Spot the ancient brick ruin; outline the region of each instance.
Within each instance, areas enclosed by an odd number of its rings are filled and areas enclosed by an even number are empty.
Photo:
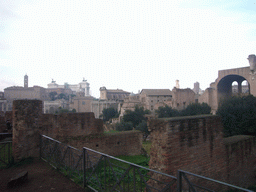
[[[149,128],[151,133],[152,143],[150,158],[150,168],[162,172],[176,176],[177,172],[179,169],[191,172],[195,174],[201,175],[233,184],[238,186],[247,187],[255,183],[255,167],[256,163],[255,158],[255,138],[251,136],[236,136],[223,139],[223,127],[219,116],[210,116],[184,117],[164,119],[153,119],[149,120]]]
[[[256,163],[255,159],[255,138],[251,136],[236,136],[228,138],[223,138],[223,128],[220,117],[209,115],[204,116],[188,117],[183,117],[164,119],[149,119],[148,123],[151,134],[152,144],[150,159],[150,168],[165,173],[176,176],[178,170],[180,169],[243,187],[247,187],[255,182],[255,167]],[[42,114],[42,102],[38,100],[17,100],[13,102],[12,120],[13,126],[13,155],[15,160],[31,156],[34,157],[39,157],[40,134],[44,134],[79,149],[86,147],[114,156],[121,155],[136,155],[141,153],[142,133],[135,131],[113,134],[105,134],[103,131],[103,120],[95,119],[93,113],[81,113],[54,115]]]
[[[42,114],[42,101],[38,100],[15,100],[13,103],[13,110],[12,114],[13,118],[13,155],[15,160],[19,160],[30,156],[35,157],[39,157],[40,134],[43,134],[82,150],[83,147],[88,147],[114,156],[121,155],[137,155],[141,153],[142,143],[142,133],[137,131],[128,132],[120,134],[104,134],[103,125],[103,121],[95,118],[93,113],[65,113],[58,115]]]

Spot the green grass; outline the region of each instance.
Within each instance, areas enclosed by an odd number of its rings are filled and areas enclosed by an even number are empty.
[[[120,132],[115,130],[111,130],[109,131],[104,131],[104,134],[112,133],[116,133]]]
[[[150,141],[144,141],[142,144],[143,147],[146,151],[149,156],[150,154],[152,142]]]
[[[143,155],[138,155],[134,156],[118,156],[117,158],[133,163],[147,168],[149,167],[148,164],[150,158],[147,157]],[[121,162],[120,163],[121,165]]]
[[[144,181],[141,177],[138,172],[139,172],[143,175],[147,175],[148,171],[140,167],[138,171],[136,168],[134,173],[132,168],[127,174],[126,170],[130,165],[126,163],[113,159],[108,159],[110,160],[105,163],[103,160],[94,171],[91,169],[87,169],[86,175],[91,175],[90,179],[88,182],[88,184],[97,190],[101,190],[100,189],[98,185],[99,180],[102,185],[103,189],[107,191],[111,189],[116,183],[117,178],[121,179],[121,175],[126,174],[122,179],[120,182],[119,186],[125,186],[125,190],[129,189],[133,189],[133,185],[135,181],[136,183],[136,191],[144,191],[145,185]],[[117,158],[133,163],[143,166],[148,167],[148,159],[150,159],[142,155],[138,155],[136,156],[118,156]],[[144,177],[145,180],[147,181],[148,178]],[[115,165],[110,165],[110,164],[114,164]]]
[[[12,153],[12,143],[7,143],[9,144],[1,144],[0,147],[0,158],[2,161],[0,161],[0,168],[6,168],[10,166],[10,164],[14,163],[13,162]],[[8,163],[8,153],[9,155],[10,154],[10,159],[11,161],[10,160],[9,164],[6,165],[6,164],[2,162],[3,160],[4,162]],[[9,153],[9,150],[9,146],[10,148],[10,152],[11,153]]]

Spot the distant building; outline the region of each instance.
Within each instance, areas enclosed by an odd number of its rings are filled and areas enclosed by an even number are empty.
[[[119,111],[120,111],[120,107],[124,100],[124,99],[130,95],[130,93],[122,90],[123,89],[106,89],[106,87],[101,87],[100,90],[100,98],[101,99],[92,101],[92,112],[94,112],[95,116],[95,118],[100,118],[100,117],[102,113],[103,109],[109,108],[113,108]]]
[[[92,103],[94,99],[94,97],[90,96],[85,96],[84,92],[82,91],[76,93],[78,94],[74,97],[72,99],[69,105],[70,110],[71,109],[75,109],[77,113],[78,112],[91,112],[92,110]]]
[[[72,90],[72,93],[75,94],[76,94],[76,93],[81,91],[85,93],[85,96],[90,96],[90,88],[89,84],[90,85],[87,81],[88,80],[83,79],[82,82],[73,85],[66,83],[63,85],[59,85],[55,82],[57,81],[52,80],[52,82],[47,85],[48,88],[46,89],[52,90],[50,91],[64,89],[68,90]]]
[[[135,106],[144,107],[142,103],[141,104],[140,96],[139,92],[138,94],[133,94],[133,93],[131,94],[127,97],[125,98],[123,103],[119,106],[121,106],[120,111],[120,117],[122,118],[126,111],[129,110],[134,111],[135,107]]]
[[[195,92],[191,89],[189,88],[185,89],[181,89],[173,88],[172,93],[173,97],[172,98],[172,103],[171,107],[175,109],[180,110],[185,109],[189,104],[197,102],[196,101],[196,96]]]
[[[44,101],[44,113],[49,113],[53,114],[57,111],[58,111],[59,108],[65,109],[69,109],[69,105],[68,101],[67,101],[63,99],[57,99],[59,100],[51,101]]]
[[[194,85],[193,91],[198,95],[199,95],[203,94],[203,92],[200,88],[200,86],[199,82],[195,82]]]
[[[151,115],[156,115],[155,112],[160,107],[168,106],[173,108],[174,109],[181,110],[185,108],[191,103],[197,102],[196,101],[195,96],[196,94],[190,89],[181,89],[174,87],[172,91],[168,89],[142,89],[142,91],[138,94],[131,94],[129,97],[125,98],[125,99],[121,106],[121,111],[120,116],[122,117],[125,113],[125,111],[130,110],[134,111],[136,104],[140,107],[144,107],[144,110],[149,110],[151,113]]]
[[[8,111],[12,110],[12,104],[13,100],[22,99],[38,99],[43,101],[48,100],[48,95],[45,88],[38,86],[28,87],[28,77],[26,74],[24,77],[24,87],[18,86],[14,86],[5,88],[4,91],[4,97],[6,100],[6,106],[5,110]]]
[[[100,100],[112,100],[119,101],[119,102],[124,100],[124,98],[130,95],[130,92],[123,91],[122,89],[106,89],[106,87],[101,87],[100,90]]]
[[[159,105],[159,103],[162,103],[173,100],[172,99],[172,92],[168,89],[142,89],[141,93],[140,94],[140,98],[141,102],[144,107],[144,109],[148,109],[149,110],[153,113],[154,113],[154,111],[158,109]]]
[[[4,92],[0,92],[0,111],[6,112],[8,108],[7,101],[4,97]]]

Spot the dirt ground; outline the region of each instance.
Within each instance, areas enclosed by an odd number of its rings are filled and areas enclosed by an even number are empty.
[[[20,192],[46,192],[50,191],[55,192],[83,192],[87,191],[60,173],[48,164],[42,160],[38,159],[34,159],[32,163],[26,164],[21,165],[16,167],[12,167],[7,169],[0,169],[0,192],[7,192],[11,191]],[[11,178],[24,171],[28,171],[28,181],[22,185],[12,188],[8,188],[7,185]]]

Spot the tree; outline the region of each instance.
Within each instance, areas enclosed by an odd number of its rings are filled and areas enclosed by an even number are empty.
[[[171,117],[179,116],[179,112],[175,109],[173,109],[167,105],[163,106],[165,107],[159,107],[157,111],[156,109],[156,112],[158,116],[158,118],[162,118]]]
[[[181,114],[181,116],[190,116],[197,115],[206,114],[210,114],[211,112],[211,108],[208,104],[204,103],[192,103],[188,105],[185,109],[180,112]]]
[[[140,124],[137,125],[135,129],[141,131],[143,134],[144,141],[145,141],[150,133],[148,130],[147,123],[144,119]]]
[[[118,113],[116,109],[112,108],[105,108],[107,109],[103,109],[102,113],[103,121],[105,122],[110,120],[111,118],[118,117]]]
[[[133,129],[133,125],[132,122],[127,122],[121,121],[121,122],[116,124],[116,130],[119,131],[128,131]]]
[[[123,123],[128,123],[132,125],[130,129],[126,124],[126,128],[123,129],[126,130],[131,130],[131,128],[136,128],[135,129],[140,131],[144,134],[143,135],[145,141],[149,134],[149,133],[145,116],[145,114],[149,114],[149,110],[144,110],[144,108],[137,105],[135,106],[135,111],[127,110],[125,113],[122,120]],[[117,128],[116,130],[118,130]]]
[[[56,98],[57,92],[53,91],[55,92],[50,92],[49,95],[50,98],[53,102]]]
[[[228,99],[221,102],[216,114],[221,116],[224,128],[224,136],[243,135],[241,134],[250,135],[256,135],[256,97],[252,96],[253,95],[247,95],[249,96],[237,97],[233,97]]]
[[[64,109],[61,107],[59,107],[55,112],[55,114],[69,113],[75,113],[76,111],[77,110],[73,109],[71,111],[68,109]]]
[[[139,124],[144,120],[146,120],[146,117],[145,119],[144,115],[149,113],[149,111],[148,110],[144,110],[144,108],[143,107],[139,107],[137,104],[134,111],[129,110],[128,109],[125,113],[123,117],[123,121],[126,122],[132,122],[133,126],[134,127],[135,127]]]
[[[66,101],[67,98],[65,94],[63,93],[62,93],[58,95],[58,99],[65,99]]]

